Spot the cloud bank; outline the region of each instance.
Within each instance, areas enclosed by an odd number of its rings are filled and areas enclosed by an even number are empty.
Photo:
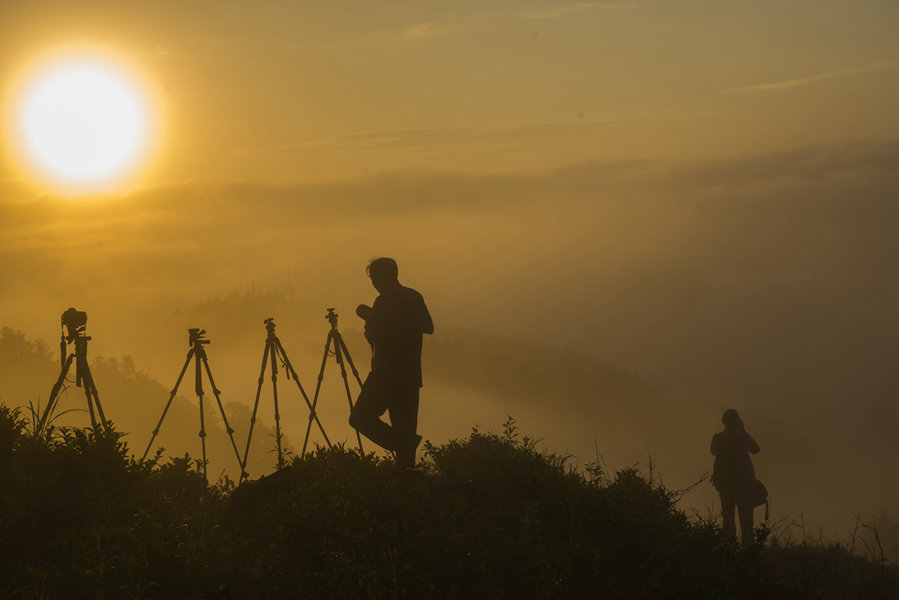
[[[848,77],[868,72],[899,68],[899,61],[891,61],[881,62],[854,68],[821,73],[799,78],[768,83],[758,84],[729,89],[725,93],[734,94],[748,94],[774,91],[803,86],[827,80]]]

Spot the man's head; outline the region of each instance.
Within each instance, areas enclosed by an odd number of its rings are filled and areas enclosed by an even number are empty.
[[[727,429],[743,429],[743,423],[738,413],[735,409],[727,409],[722,416],[722,422]]]
[[[382,257],[380,258],[372,259],[366,268],[366,272],[370,278],[375,289],[379,292],[383,291],[399,284],[398,279],[398,269],[396,261],[391,258]]]

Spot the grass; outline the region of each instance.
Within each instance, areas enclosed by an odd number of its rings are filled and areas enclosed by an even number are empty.
[[[510,420],[501,434],[473,431],[467,438],[425,446],[424,459],[415,472],[397,471],[389,460],[343,448],[319,449],[272,475],[238,487],[225,477],[209,486],[190,456],[135,461],[116,430],[55,429],[36,437],[16,410],[0,408],[0,598],[856,598],[899,598],[899,574],[895,566],[846,546],[804,540],[796,544],[765,530],[766,544],[744,550],[722,535],[713,521],[692,519],[676,508],[677,494],[633,468],[607,474],[598,464],[575,470],[565,458],[537,451],[532,439],[521,437]]]

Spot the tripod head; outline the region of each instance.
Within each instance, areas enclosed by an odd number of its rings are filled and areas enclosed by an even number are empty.
[[[264,319],[264,322],[268,336],[273,338],[275,335],[275,324],[273,318]]]
[[[210,344],[211,340],[203,339],[206,332],[204,329],[196,328],[189,328],[189,345],[193,346],[197,346],[201,345]]]
[[[327,313],[325,317],[329,322],[332,330],[336,330],[337,326],[338,314],[336,313],[334,308],[327,308]]]

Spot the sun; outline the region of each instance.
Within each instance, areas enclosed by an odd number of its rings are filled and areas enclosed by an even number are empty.
[[[98,57],[79,57],[61,60],[40,69],[23,88],[16,120],[23,153],[27,163],[51,182],[75,190],[118,183],[132,173],[146,157],[151,135],[151,118],[146,96],[135,78],[118,65]]]

